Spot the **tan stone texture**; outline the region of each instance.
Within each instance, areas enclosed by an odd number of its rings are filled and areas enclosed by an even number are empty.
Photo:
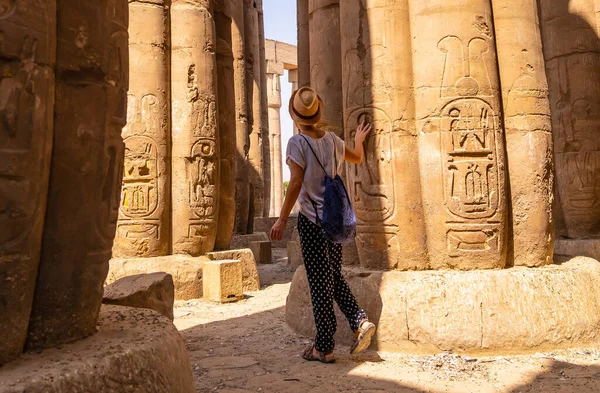
[[[436,1],[410,0],[411,30],[420,34],[413,34],[413,68],[421,182],[430,264],[431,268],[472,269],[501,268],[506,265],[507,235],[507,205],[505,148],[501,114],[500,90],[491,5],[487,0],[460,0],[441,8]]]
[[[130,87],[128,95],[127,123],[122,132],[125,145],[125,160],[119,219],[113,253],[114,257],[142,257],[167,255],[170,248],[170,156],[171,152],[170,135],[170,60],[169,45],[170,39],[168,5],[169,1],[159,0],[149,2],[129,0],[130,72]]]
[[[241,249],[239,250],[231,250],[208,253],[206,256],[210,259],[215,261],[224,260],[239,260],[242,266],[243,291],[256,291],[260,290],[260,280],[258,272],[257,265],[254,255],[250,249]]]
[[[207,0],[174,0],[171,7],[172,45],[171,59],[172,67],[171,77],[172,85],[172,219],[175,224],[172,229],[172,253],[186,253],[196,257],[213,250],[216,238],[219,202],[219,149],[217,97],[216,35],[213,15],[212,2]]]
[[[554,252],[555,258],[568,259],[580,256],[589,257],[600,261],[600,239],[571,239],[557,238],[554,247]]]
[[[417,145],[414,126],[414,101],[412,91],[412,71],[408,6],[408,1],[377,1],[351,0],[340,2],[340,11],[342,44],[344,123],[346,130],[346,140],[353,141],[355,128],[363,121],[373,124],[373,130],[365,143],[365,157],[362,164],[347,166],[348,180],[347,185],[357,217],[357,235],[356,242],[361,262],[365,267],[382,269],[419,270],[428,268],[425,228],[421,203]],[[384,25],[376,22],[380,20],[389,20]]]
[[[236,100],[235,92],[234,59],[232,37],[233,32],[232,9],[235,5],[231,1],[219,2],[215,10],[217,74],[218,95],[218,113],[220,157],[219,186],[219,210],[215,249],[220,250],[228,249],[230,245],[235,223],[235,174],[236,152],[236,120],[235,116]]]
[[[243,298],[243,286],[241,262],[238,260],[221,260],[219,261],[210,261],[205,263],[203,267],[203,274],[204,278],[203,289],[204,299],[222,303],[234,302]]]
[[[236,119],[236,155],[235,178],[235,217],[234,234],[248,234],[248,222],[252,223],[253,216],[250,216],[250,193],[248,153],[249,155],[251,126],[249,122],[247,85],[246,74],[247,64],[245,50],[244,0],[233,0],[231,7],[232,19],[232,48],[234,60],[235,113]]]
[[[105,283],[109,285],[124,277],[143,274],[149,274],[157,272],[164,272],[171,275],[174,283],[174,295],[176,300],[183,300],[198,299],[202,297],[202,267],[205,262],[209,260],[206,256],[196,258],[182,255],[174,255],[170,256],[149,258],[139,258],[111,259],[109,272]]]
[[[262,151],[263,159],[262,163],[263,183],[264,196],[263,213],[256,216],[260,217],[269,217],[270,210],[271,190],[271,170],[269,128],[269,116],[267,86],[266,59],[265,43],[264,22],[262,0],[255,0],[254,3],[256,5],[258,21],[259,56],[261,69],[260,78],[260,112],[262,139]]]
[[[512,244],[509,262],[513,262],[515,266],[538,266],[553,263],[554,222],[553,217],[554,187],[553,150],[550,110],[537,6],[536,1],[509,0],[504,2],[493,2],[494,23],[497,45],[499,69],[502,91],[508,168],[510,184],[512,231],[508,236]]]
[[[44,238],[28,337],[28,348],[50,347],[74,340],[94,333],[102,298],[102,285],[106,276],[117,223],[124,150],[121,131],[126,122],[128,78],[128,9],[126,0],[107,0],[100,2],[83,2],[79,0],[58,0],[57,5],[57,33],[55,131]]]
[[[272,255],[272,249],[270,241],[254,241],[249,243],[249,247],[251,250],[257,263],[262,264],[270,264],[273,262]]]
[[[310,85],[310,42],[309,11],[309,0],[297,0],[297,23],[298,27],[297,31],[298,39],[297,37],[298,81],[298,86],[297,88]]]
[[[362,269],[346,270],[345,276],[358,301],[378,326],[374,347],[384,351],[436,352],[445,351],[464,353],[530,352],[565,347],[575,347],[598,344],[600,292],[596,283],[600,276],[600,263],[587,258],[577,258],[564,264],[532,269],[519,267],[510,269],[461,272],[456,271],[436,272],[370,272]],[[304,267],[300,267],[296,272],[286,307],[286,321],[297,331],[308,336],[314,335],[314,322]],[[338,331],[336,342],[350,344],[352,335],[346,321],[338,310]]]
[[[564,224],[557,228],[557,234],[571,238],[582,238],[600,235],[600,200],[596,197],[600,179],[597,175],[600,168],[600,138],[596,135],[600,125],[600,53],[600,20],[597,19],[592,2],[581,0],[553,0],[539,3],[541,19],[545,61],[550,95],[555,156],[558,221]]]
[[[10,1],[0,5],[0,53],[2,68],[0,79],[0,300],[0,338],[0,365],[19,356],[25,343],[34,293],[42,239],[52,146],[54,102],[54,71],[56,40],[56,0],[37,1],[27,0],[18,2]]]
[[[174,321],[173,307],[174,303],[174,285],[172,276],[166,273],[158,272],[155,273],[124,277],[111,284],[104,288],[103,304],[107,304],[130,307],[150,309],[156,311]]]
[[[266,233],[262,232],[257,232],[247,235],[234,235],[232,240],[231,249],[234,250],[249,248],[250,242],[255,241],[269,241],[269,237]]]
[[[148,393],[194,393],[195,389],[189,358],[183,341],[178,331],[169,320],[153,311],[115,306],[103,306],[100,314],[99,331],[96,335],[61,348],[48,350],[38,354],[30,354],[0,369],[0,379],[3,383],[1,393],[79,393],[84,392],[107,393],[139,392]]]
[[[280,111],[282,106],[281,97],[280,75],[275,73],[267,74],[268,108],[271,167],[271,180],[270,217],[279,216],[283,202],[282,148],[281,143],[281,122]]]
[[[308,4],[310,52],[310,84],[324,101],[324,108],[319,126],[324,130],[333,132],[344,139],[344,132],[342,127],[343,119],[342,74],[341,42],[340,37],[340,0],[310,0]]]
[[[261,72],[263,72],[260,53],[258,12],[254,5],[254,0],[244,0],[244,30],[247,72],[246,77],[246,86],[249,121],[251,128],[249,153],[249,179],[252,187],[251,196],[252,212],[249,217],[262,217],[264,212],[265,198],[263,165],[263,132],[261,118],[262,114],[261,107]],[[251,229],[252,221],[250,221],[247,233],[252,233]]]

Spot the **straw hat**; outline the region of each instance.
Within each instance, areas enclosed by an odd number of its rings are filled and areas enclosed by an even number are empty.
[[[289,111],[294,123],[302,125],[313,125],[319,122],[322,114],[323,102],[322,100],[312,88],[308,87],[301,87],[301,88],[293,92],[289,104]]]

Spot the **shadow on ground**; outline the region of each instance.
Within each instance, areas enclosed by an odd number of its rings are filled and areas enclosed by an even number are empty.
[[[368,351],[356,358],[349,357],[347,345],[336,348],[337,363],[330,365],[305,361],[299,356],[309,340],[293,332],[285,323],[285,301],[292,273],[282,262],[262,269],[263,291],[251,293],[245,301],[228,305],[215,305],[199,301],[183,311],[188,312],[186,326],[181,331],[190,355],[198,392],[244,393],[255,392],[288,392],[292,393],[335,392],[386,392],[419,393],[424,392],[523,393],[527,392],[570,393],[594,393],[600,391],[600,351],[582,352],[576,362],[557,360],[570,357],[562,354],[491,358],[466,361],[448,354],[444,361],[440,357],[401,355]]]

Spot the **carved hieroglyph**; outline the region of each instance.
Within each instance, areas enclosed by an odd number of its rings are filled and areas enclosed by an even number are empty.
[[[0,300],[0,365],[19,356],[25,343],[34,293],[44,221],[52,145],[53,127],[55,43],[56,29],[56,0],[34,1],[0,1],[0,52],[2,71],[0,78]]]
[[[170,104],[169,55],[168,50],[169,34],[168,3],[162,0],[152,4],[144,2],[130,0],[129,7],[130,65],[131,75],[128,102],[127,124],[123,131],[125,147],[124,169],[119,220],[113,253],[115,257],[146,257],[167,255],[170,247]]]
[[[340,32],[340,0],[312,0],[308,2],[310,52],[310,84],[324,101],[324,108],[319,126],[323,130],[332,132],[344,139],[342,126],[343,118],[342,81],[341,49]]]
[[[549,84],[557,179],[558,221],[565,224],[557,228],[557,235],[573,238],[584,238],[600,236],[600,140],[597,133],[600,128],[600,23],[597,0],[595,16],[594,2],[587,0],[551,0],[540,2],[540,10],[547,79]]]
[[[420,190],[417,146],[414,127],[414,101],[411,88],[412,72],[410,37],[407,0],[392,2],[382,0],[366,2],[362,0],[340,1],[342,49],[344,121],[348,140],[354,140],[354,130],[363,120],[373,124],[373,129],[365,144],[365,160],[359,165],[347,165],[348,187],[357,217],[357,245],[362,265],[366,267],[385,269],[427,269],[426,239]],[[378,20],[388,20],[386,24],[378,24]]]
[[[252,189],[251,196],[253,200],[253,213],[249,217],[262,217],[265,203],[263,163],[263,134],[261,116],[262,116],[261,105],[261,72],[263,72],[261,65],[260,48],[258,30],[259,21],[257,8],[254,5],[254,0],[244,0],[244,16],[245,42],[247,74],[247,95],[249,122],[251,126],[249,156],[249,177]]]
[[[554,192],[553,145],[552,141],[550,108],[539,23],[537,4],[535,0],[506,0],[502,2],[492,2],[494,14],[494,24],[500,76],[502,88],[507,157],[510,186],[512,226],[509,238],[512,245],[509,249],[509,262],[517,266],[538,266],[553,263],[554,231],[553,210]]]
[[[120,131],[126,122],[128,78],[128,13],[126,0],[107,0],[100,2],[83,2],[79,0],[60,0],[56,2],[59,19],[57,34],[55,131],[50,182],[42,252],[29,330],[28,347],[33,348],[54,346],[90,335],[95,332],[118,216],[124,149]]]
[[[501,109],[491,5],[488,0],[458,0],[441,8],[434,0],[410,0],[410,13],[413,36],[413,67],[416,105],[417,131],[419,135],[419,159],[430,262],[432,268],[474,269],[501,268],[506,265],[507,201],[505,186],[506,169],[504,149],[504,134],[500,117]]]
[[[197,256],[213,250],[216,236],[219,200],[219,149],[217,111],[216,37],[212,6],[212,0],[179,0],[173,2],[171,7],[172,47],[172,207],[173,214],[172,247],[173,253],[184,253]]]
[[[235,218],[235,181],[236,127],[235,110],[236,104],[235,95],[234,60],[232,45],[232,7],[236,5],[232,1],[219,2],[215,10],[215,19],[217,43],[216,48],[218,94],[218,114],[220,151],[219,204],[219,210],[215,248],[217,250],[229,249],[233,233]]]
[[[235,194],[235,204],[236,202],[234,233],[239,234],[248,234],[248,223],[252,221],[250,217],[250,189],[248,163],[248,157],[250,145],[250,136],[251,126],[248,122],[247,90],[246,81],[246,64],[244,34],[244,0],[232,0],[231,11],[232,23],[231,27],[232,41],[232,50],[234,58],[234,70],[236,137]]]

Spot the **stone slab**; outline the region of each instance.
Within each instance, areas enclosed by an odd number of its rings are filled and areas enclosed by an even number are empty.
[[[243,288],[244,292],[249,291],[251,292],[260,290],[260,280],[254,255],[250,249],[241,249],[239,250],[234,250],[214,252],[208,253],[206,256],[211,260],[239,260],[242,265],[242,270]]]
[[[288,265],[295,269],[304,264],[302,252],[299,240],[292,240],[288,242],[287,249]]]
[[[151,310],[137,309],[125,307],[104,305],[101,309],[98,327],[100,331],[93,336],[67,345],[60,349],[51,349],[38,354],[28,354],[0,369],[0,393],[79,393],[84,392],[107,393],[128,392],[151,393],[195,393],[193,377],[187,352],[179,332],[167,318]]]
[[[132,275],[145,274],[157,272],[164,272],[170,274],[173,279],[176,300],[184,300],[197,299],[202,297],[202,264],[210,259],[206,257],[193,257],[181,255],[173,255],[173,256],[146,258],[131,258],[121,259],[113,258],[110,262],[110,266],[106,284],[110,284],[121,278]]]
[[[579,257],[564,263],[533,269],[519,267],[510,269],[466,272],[450,271],[411,272],[389,271],[368,271],[358,268],[346,268],[344,274],[359,303],[379,327],[373,346],[382,351],[435,353],[445,351],[476,354],[520,353],[599,344],[600,338],[600,289],[597,284],[600,279],[600,262],[589,258]],[[305,269],[301,265],[294,276],[286,306],[286,321],[295,331],[308,336],[314,335],[314,325]],[[346,321],[336,307],[338,323],[337,342],[350,344],[351,334]]]
[[[255,233],[246,235],[234,235],[232,239],[231,246],[231,250],[245,249],[249,248],[250,242],[255,241],[270,241],[269,237],[266,232],[261,232],[255,231]],[[270,232],[270,227],[269,230]]]
[[[287,242],[292,239],[293,232],[297,229],[298,217],[296,216],[290,216],[281,240],[272,242],[274,248],[284,248],[287,246]],[[272,227],[275,223],[279,217],[270,217],[268,218],[256,218],[254,221],[254,232],[263,232],[269,235]]]
[[[104,292],[103,303],[122,306],[151,309],[156,311],[174,321],[173,307],[174,305],[174,287],[172,275],[158,271],[157,273],[146,274],[124,277],[109,285],[104,288]]]
[[[242,273],[242,268],[239,260],[222,260],[220,261],[209,261],[204,264],[203,269],[204,276],[203,289],[203,295],[205,299],[217,302],[224,303],[234,302],[243,298]]]
[[[271,264],[273,261],[272,256],[271,241],[256,241],[254,242],[250,242],[249,247],[254,255],[254,259],[260,264]]]
[[[595,259],[600,261],[600,239],[555,239],[554,254],[563,257],[568,257],[583,256]]]

